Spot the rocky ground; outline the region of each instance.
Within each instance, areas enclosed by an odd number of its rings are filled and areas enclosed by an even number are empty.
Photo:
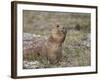
[[[77,43],[73,42],[70,43],[70,45],[68,41],[66,41],[67,40],[69,39],[67,37],[66,39],[64,44],[63,47],[63,56],[60,62],[58,63],[60,64],[56,64],[54,65],[48,64],[48,61],[42,61],[41,57],[37,58],[34,57],[34,55],[29,55],[31,56],[27,58],[29,59],[25,59],[24,57],[23,62],[23,68],[26,69],[34,69],[43,68],[47,68],[54,67],[52,68],[57,67],[71,67],[75,66],[73,67],[78,66],[86,66],[91,64],[90,61],[90,42],[91,44],[90,38],[90,34],[88,33],[85,37],[81,37],[80,41],[76,42]],[[48,37],[32,34],[28,33],[24,33],[23,40],[23,48],[24,52],[23,56],[27,54],[25,53],[29,53],[33,47],[34,44],[35,48],[33,49],[39,50],[36,48],[40,48],[38,46],[42,45],[41,46],[42,48],[43,43],[47,38]],[[39,43],[36,42],[39,41]],[[31,53],[33,54],[32,51]]]

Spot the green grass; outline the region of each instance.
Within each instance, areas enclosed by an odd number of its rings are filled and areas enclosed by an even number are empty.
[[[88,48],[85,46],[81,46],[82,40],[81,42],[82,37],[83,39],[84,37],[87,33],[86,33],[79,31],[74,31],[72,32],[68,32],[68,34],[66,36],[65,42],[63,44],[63,51],[62,49],[63,54],[60,64],[56,64],[52,65],[53,64],[48,64],[48,63],[47,59],[44,58],[40,56],[36,56],[30,55],[29,56],[28,60],[31,61],[33,61],[38,60],[43,66],[41,67],[50,67],[48,68],[53,67],[64,67],[79,66],[86,66],[91,65],[90,58],[91,54],[90,56],[90,48]]]

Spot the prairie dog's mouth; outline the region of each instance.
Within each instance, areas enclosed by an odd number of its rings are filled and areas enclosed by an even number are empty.
[[[65,33],[66,32],[65,28],[63,28],[58,31]]]

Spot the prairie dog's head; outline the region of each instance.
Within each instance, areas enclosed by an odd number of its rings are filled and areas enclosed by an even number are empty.
[[[67,29],[65,27],[58,25],[56,25],[52,30],[52,34],[56,34],[60,35],[65,34],[67,33]]]
[[[52,37],[60,41],[64,41],[67,31],[65,27],[58,25],[57,25],[52,29],[51,34],[52,32]]]

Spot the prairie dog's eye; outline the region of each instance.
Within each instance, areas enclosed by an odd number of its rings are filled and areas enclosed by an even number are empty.
[[[59,25],[55,26],[58,27],[59,27]]]

